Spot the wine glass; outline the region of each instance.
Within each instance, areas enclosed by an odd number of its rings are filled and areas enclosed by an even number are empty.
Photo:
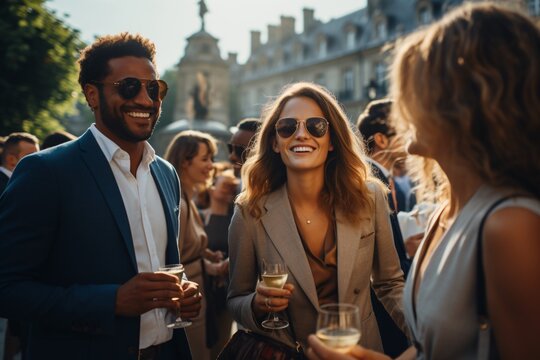
[[[263,260],[262,278],[263,282],[266,287],[282,289],[286,282],[288,276],[287,269],[285,264],[281,262],[275,263],[270,263]],[[289,323],[285,320],[279,318],[275,312],[271,312],[267,320],[263,321],[261,324],[264,328],[269,329],[276,330],[283,329],[289,326]]]
[[[191,325],[192,322],[181,319],[180,315],[176,313],[169,310],[166,316],[166,327],[175,329],[178,328],[183,328]],[[160,273],[165,273],[177,276],[181,284],[183,280],[184,268],[182,264],[170,264],[172,265],[167,265],[159,268],[157,272]],[[172,298],[176,301],[180,298]]]
[[[356,305],[341,303],[335,303],[322,305],[318,315],[316,336],[324,343],[338,352],[345,353],[351,348],[358,343],[361,335],[360,328],[360,322],[359,309]]]

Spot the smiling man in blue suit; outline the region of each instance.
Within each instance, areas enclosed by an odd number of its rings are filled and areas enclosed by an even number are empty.
[[[180,284],[175,276],[155,272],[160,266],[180,262],[177,245],[179,197],[179,183],[174,168],[156,155],[146,140],[150,137],[160,114],[162,101],[167,91],[167,85],[158,78],[154,61],[155,51],[153,43],[139,35],[123,33],[98,39],[81,52],[79,81],[95,117],[95,123],[79,139],[26,157],[18,165],[0,201],[0,316],[23,321],[29,327],[25,356],[29,359],[190,359],[191,355],[184,331],[167,329],[165,317],[168,311],[179,311],[183,317],[189,318],[198,315],[201,299],[197,284],[187,281]]]

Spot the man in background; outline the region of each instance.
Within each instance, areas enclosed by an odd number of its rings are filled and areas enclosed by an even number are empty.
[[[1,159],[2,159],[0,169],[0,196],[7,185],[9,179],[10,179],[15,168],[21,159],[25,156],[35,152],[39,151],[39,141],[34,135],[23,132],[17,132],[11,134],[5,139]]]
[[[395,162],[399,159],[403,159],[406,155],[405,149],[402,142],[396,136],[396,131],[389,123],[389,117],[392,104],[391,100],[384,99],[371,102],[359,117],[357,123],[358,128],[366,145],[372,172],[380,180],[390,189],[388,198],[391,211],[390,218],[395,247],[399,258],[401,267],[406,278],[412,262],[407,255],[397,217],[398,204],[405,198],[397,194],[397,189],[392,179],[391,171]],[[408,346],[408,341],[405,334],[399,329],[372,291],[371,295],[373,308],[376,316],[385,353],[392,357],[399,356]]]
[[[64,131],[55,131],[45,137],[42,144],[41,149],[44,150],[64,143],[70,141],[77,139],[78,138],[74,135],[68,132]]]
[[[235,176],[240,177],[241,168],[246,159],[248,152],[246,151],[251,144],[252,141],[261,124],[260,120],[256,118],[246,118],[237,123],[237,131],[232,135],[228,145],[229,155],[229,161],[233,164]]]

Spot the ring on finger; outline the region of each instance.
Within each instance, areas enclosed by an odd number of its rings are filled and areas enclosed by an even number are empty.
[[[270,301],[272,300],[268,297],[266,297],[265,300],[265,305],[266,305],[268,309],[270,309],[272,305],[271,305]]]

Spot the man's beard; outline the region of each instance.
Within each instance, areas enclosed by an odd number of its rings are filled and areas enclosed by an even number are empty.
[[[136,134],[131,131],[123,117],[112,112],[101,89],[99,90],[100,104],[100,112],[101,118],[105,126],[114,134],[123,140],[134,143],[147,140],[151,137],[160,117],[161,110],[148,133],[141,135]],[[136,109],[132,109],[132,111],[150,112],[151,113],[155,112],[155,108],[149,109],[138,108]]]

